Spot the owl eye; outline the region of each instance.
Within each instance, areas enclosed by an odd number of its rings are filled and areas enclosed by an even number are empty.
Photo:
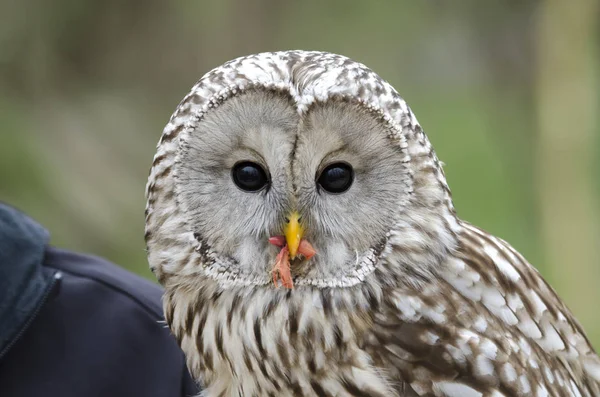
[[[332,193],[342,193],[348,190],[353,183],[354,175],[352,167],[346,163],[334,163],[325,168],[317,179],[318,184],[326,191]]]
[[[244,161],[242,162],[236,163],[232,169],[232,178],[234,182],[240,189],[250,192],[255,192],[260,190],[267,186],[269,182],[267,175],[263,168],[258,164],[248,161]]]

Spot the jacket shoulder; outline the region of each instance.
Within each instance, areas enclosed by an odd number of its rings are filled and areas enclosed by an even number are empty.
[[[62,275],[35,319],[3,360],[0,372],[0,395],[23,396],[37,395],[84,396],[110,395],[115,397],[136,396],[158,397],[169,396],[177,397],[196,395],[199,391],[186,368],[184,356],[163,320],[160,287],[101,258],[48,247],[43,258],[43,267]]]
[[[163,320],[163,312],[161,304],[162,289],[157,285],[118,266],[102,258],[91,255],[78,253],[53,247],[47,247],[44,263],[45,266],[53,268],[69,275],[91,280],[107,287],[138,305],[150,315],[158,320]]]

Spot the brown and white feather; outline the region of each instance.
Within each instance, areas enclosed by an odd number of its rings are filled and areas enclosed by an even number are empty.
[[[203,386],[202,396],[495,396],[600,396],[600,361],[575,318],[537,271],[509,244],[457,218],[444,174],[430,142],[407,105],[390,85],[365,66],[338,55],[316,52],[289,51],[254,55],[233,60],[205,75],[182,101],[163,132],[153,162],[147,187],[146,236],[150,266],[165,289],[164,306],[167,322],[186,355],[189,369]],[[193,226],[187,202],[182,197],[184,154],[205,118],[229,100],[257,90],[285,95],[301,119],[318,103],[341,102],[364,110],[378,120],[401,159],[403,194],[398,196],[388,233],[380,237],[382,242],[357,255],[356,263],[336,277],[297,278],[294,290],[275,289],[267,274],[248,276],[228,257],[215,250]]]

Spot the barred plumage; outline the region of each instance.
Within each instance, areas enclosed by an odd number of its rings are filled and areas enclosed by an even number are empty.
[[[205,75],[181,102],[160,139],[147,187],[146,238],[150,265],[165,289],[164,304],[166,319],[186,355],[190,371],[205,386],[204,396],[591,396],[600,395],[600,361],[577,321],[539,274],[523,257],[505,242],[457,218],[443,171],[432,147],[409,108],[393,88],[365,66],[341,56],[318,52],[289,51],[254,55],[233,60]],[[304,237],[317,249],[314,259],[291,261],[294,289],[275,288],[270,272],[278,251],[266,240],[281,231],[287,212],[298,210],[306,230]],[[234,189],[230,170],[241,160],[256,162],[268,171],[268,188],[252,193]],[[352,165],[355,176],[351,187],[345,193],[328,195],[314,180],[331,161]]]

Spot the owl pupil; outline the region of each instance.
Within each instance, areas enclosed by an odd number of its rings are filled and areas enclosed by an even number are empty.
[[[266,173],[262,167],[255,163],[247,161],[236,163],[232,170],[232,178],[235,184],[242,190],[250,192],[255,192],[260,190],[267,186],[269,182]]]
[[[326,167],[318,178],[317,183],[326,191],[332,193],[341,193],[347,191],[352,184],[354,177],[353,169],[348,163],[335,163]]]

